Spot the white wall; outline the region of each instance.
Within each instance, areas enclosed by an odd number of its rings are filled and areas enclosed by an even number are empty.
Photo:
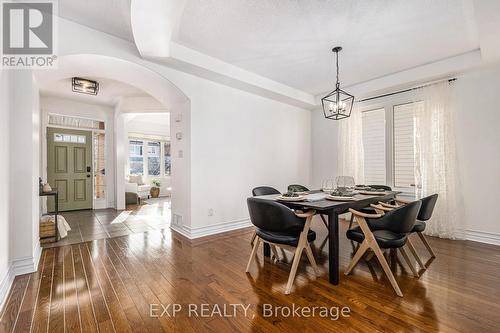
[[[0,196],[3,200],[0,200],[0,304],[2,304],[7,294],[11,284],[13,276],[10,272],[11,255],[10,250],[10,223],[11,219],[9,205],[10,207],[10,188],[9,175],[10,167],[9,163],[4,161],[0,166]],[[0,116],[2,120],[0,123],[0,152],[2,156],[8,156],[9,152],[9,112],[11,99],[10,94],[9,81],[11,72],[7,70],[0,70]]]
[[[41,251],[38,237],[39,225],[39,184],[38,179],[40,175],[40,121],[38,89],[30,70],[12,71],[12,83],[11,88],[12,94],[11,115],[9,120],[10,138],[10,174],[9,178],[10,184],[10,219],[11,223],[10,238],[16,240],[10,244],[13,268],[16,274],[20,274],[30,272],[36,269]]]
[[[40,103],[42,112],[42,150],[41,154],[42,160],[43,180],[46,181],[47,177],[46,169],[47,165],[47,156],[46,145],[47,141],[46,134],[46,128],[48,124],[48,115],[51,113],[55,114],[86,118],[101,121],[105,121],[105,125],[106,175],[106,202],[102,208],[111,207],[115,207],[115,181],[113,145],[114,145],[114,108],[103,105],[84,103],[69,99],[58,97],[46,96],[42,96]]]
[[[321,188],[323,180],[330,179],[334,179],[338,176],[337,167],[338,169],[337,161],[338,121],[326,119],[321,109],[312,110],[311,119],[312,124],[311,137],[312,169],[312,188]]]
[[[164,77],[177,86],[190,100],[169,108],[173,120],[182,108],[190,108],[190,112],[182,112],[182,122],[171,122],[171,133],[183,132],[183,140],[172,140],[173,150],[173,173],[177,175],[188,170],[188,174],[182,176],[177,184],[173,184],[173,196],[172,201],[173,213],[182,212],[183,225],[176,229],[191,237],[248,225],[248,214],[245,200],[254,186],[268,184],[283,190],[289,182],[310,184],[310,143],[311,139],[310,111],[275,101],[210,81],[155,63],[139,59],[133,45],[124,41],[65,20],[60,20],[61,33],[59,41],[61,54],[99,54],[124,59],[144,66]],[[176,192],[185,191],[188,186],[190,193],[190,201],[183,200],[176,202]],[[123,158],[116,163],[120,172],[124,163]],[[74,43],[74,35],[79,35],[79,43]],[[208,216],[208,209],[213,209],[213,216]],[[143,77],[138,77],[134,83],[138,83]],[[184,152],[183,157],[179,156],[180,151]],[[205,228],[211,224],[214,228]]]
[[[310,111],[284,104],[205,80],[190,77],[178,84],[191,97],[192,169],[192,214],[193,234],[204,233],[200,228],[211,225],[224,224],[229,225],[249,220],[246,199],[251,194],[251,188],[261,185],[270,185],[284,192],[288,184],[295,183],[310,185],[310,164],[311,124]],[[213,216],[208,216],[209,209],[213,209]]]
[[[464,201],[466,238],[500,244],[500,219],[496,208],[500,201],[500,65],[497,65],[461,75],[456,83],[456,99],[458,107],[456,117],[458,155]]]

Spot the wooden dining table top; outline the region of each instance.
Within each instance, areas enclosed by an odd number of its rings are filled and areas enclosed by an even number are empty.
[[[279,195],[277,194],[257,196],[257,198],[267,199],[279,202],[289,207],[308,208],[320,211],[325,211],[333,209],[337,211],[346,211],[350,208],[356,209],[362,208],[371,203],[379,201],[377,199],[381,200],[381,201],[393,198],[402,192],[396,191],[384,191],[384,194],[374,195],[376,194],[355,194],[354,197],[357,200],[351,200],[341,201],[325,199],[313,201],[309,201],[305,200],[301,201],[294,201],[278,200]],[[320,190],[307,191],[305,195],[309,194],[324,193]]]

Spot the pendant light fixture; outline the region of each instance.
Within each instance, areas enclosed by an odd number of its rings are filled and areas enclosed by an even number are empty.
[[[325,118],[329,119],[338,120],[345,118],[350,117],[352,109],[354,102],[354,96],[340,89],[339,72],[338,54],[343,48],[339,46],[332,49],[335,54],[336,60],[336,89],[321,99],[322,105],[323,110]]]

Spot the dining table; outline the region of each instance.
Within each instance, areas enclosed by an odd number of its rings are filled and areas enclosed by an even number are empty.
[[[315,210],[317,214],[328,216],[327,222],[328,228],[328,255],[329,277],[329,282],[334,285],[339,285],[339,215],[346,213],[350,208],[355,209],[359,209],[367,207],[374,203],[381,201],[388,201],[394,198],[402,192],[392,191],[386,191],[382,194],[354,194],[354,200],[345,201],[341,201],[326,199],[326,193],[325,198],[321,199],[322,195],[316,195],[323,192],[320,190],[304,192],[305,200],[299,201],[291,201],[279,200],[280,195],[276,194],[269,195],[257,196],[259,198],[277,201],[294,210]],[[264,256],[270,257],[271,253],[269,245],[264,242]]]

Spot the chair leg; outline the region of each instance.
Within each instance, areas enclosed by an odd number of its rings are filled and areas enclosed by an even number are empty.
[[[363,242],[359,247],[354,256],[350,264],[345,272],[345,275],[348,275],[356,265],[362,257],[366,251],[369,247],[367,242],[365,241],[363,241]]]
[[[410,250],[410,251],[415,258],[417,262],[422,269],[426,269],[426,268],[422,261],[418,255],[415,248],[409,238],[408,237],[407,243],[408,247]]]
[[[329,230],[328,225],[328,223],[326,221],[324,216],[320,214],[320,217],[323,222],[323,223],[327,229],[328,230]]]
[[[409,266],[414,276],[414,277],[418,278],[419,276],[418,272],[411,262],[410,259],[407,254],[403,246],[399,250],[408,266]]]
[[[278,252],[275,245],[270,245],[271,249],[276,260],[279,261],[279,257]]]
[[[256,253],[258,249],[259,245],[261,241],[261,239],[259,238],[257,238],[252,250],[251,253],[246,269],[247,274],[248,273],[251,265],[254,259],[255,259]]]
[[[372,247],[372,248],[382,267],[392,286],[398,296],[403,297],[403,295],[387,262],[382,252],[378,246],[377,244],[376,246]]]
[[[420,238],[424,244],[430,254],[432,258],[435,258],[436,256],[433,250],[423,234],[420,232],[417,233]]]
[[[302,246],[299,241],[299,245],[296,250],[295,253],[290,273],[285,292],[286,295],[290,294],[294,279],[297,271],[298,265],[300,261],[301,255],[303,250],[303,246]]]
[[[316,276],[319,276],[319,271],[313,254],[310,246],[309,244],[309,242],[305,248],[306,252],[306,254],[314,270]]]
[[[251,240],[251,242],[250,242],[253,247],[254,243],[254,242],[257,235],[255,230],[254,230]]]

